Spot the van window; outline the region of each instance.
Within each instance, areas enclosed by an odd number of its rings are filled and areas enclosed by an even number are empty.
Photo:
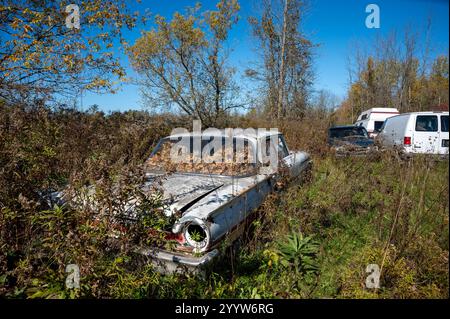
[[[374,131],[378,132],[382,130],[381,129],[384,123],[384,121],[375,121],[374,124]]]
[[[368,115],[367,114],[363,114],[361,120],[364,120],[368,118]]]
[[[434,132],[438,131],[438,121],[437,116],[431,115],[433,116],[423,115],[419,115],[421,116],[417,116],[416,123],[416,129],[414,130],[419,131]]]
[[[441,118],[441,131],[444,132],[449,132],[449,116],[447,115],[442,115]]]

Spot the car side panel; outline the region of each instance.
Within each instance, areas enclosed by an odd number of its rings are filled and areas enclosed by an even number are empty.
[[[250,214],[254,212],[262,203],[266,197],[271,191],[274,185],[272,178],[269,177],[251,188],[251,189],[235,198],[210,215],[208,224],[210,229],[211,237],[211,248],[215,246],[228,235],[234,234],[235,237],[241,233],[241,231],[235,229],[239,227],[243,230],[245,226],[244,222],[248,219]],[[230,238],[229,239],[231,242],[237,238]]]

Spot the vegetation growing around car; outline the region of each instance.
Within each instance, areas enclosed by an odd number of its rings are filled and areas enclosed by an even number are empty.
[[[0,294],[10,298],[77,298],[81,297],[122,298],[183,298],[188,297],[211,298],[227,297],[248,298],[302,298],[317,297],[348,298],[352,297],[375,298],[447,298],[448,291],[448,160],[436,161],[432,158],[418,157],[405,162],[389,154],[373,154],[365,158],[334,158],[325,145],[329,118],[314,112],[301,122],[285,122],[280,126],[291,148],[308,150],[313,156],[314,164],[310,180],[305,186],[292,181],[280,192],[271,195],[264,203],[243,239],[241,250],[226,258],[206,277],[175,275],[163,276],[154,271],[147,258],[134,253],[135,244],[148,243],[168,249],[175,242],[164,240],[163,232],[172,221],[164,219],[157,196],[143,200],[141,222],[131,226],[126,236],[111,237],[111,232],[118,234],[117,219],[106,218],[95,221],[97,214],[88,209],[74,210],[67,207],[48,208],[40,202],[37,190],[69,184],[78,190],[86,185],[94,185],[99,202],[104,210],[120,206],[128,196],[144,196],[137,191],[143,177],[139,164],[144,162],[159,138],[170,133],[169,123],[178,126],[183,119],[154,117],[140,112],[106,115],[96,111],[85,113],[63,110],[52,112],[40,109],[33,111],[14,109],[2,106],[1,115],[10,126],[1,126],[0,155],[3,171],[0,177],[0,248]],[[365,289],[366,266],[373,263],[383,265],[379,290]],[[81,289],[69,290],[65,286],[67,264],[79,264],[81,275]],[[246,118],[235,118],[236,126],[271,126]],[[150,226],[158,231],[149,235]],[[121,185],[119,190],[112,185]]]

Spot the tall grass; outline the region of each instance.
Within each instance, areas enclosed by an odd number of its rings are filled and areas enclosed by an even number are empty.
[[[104,207],[118,205],[137,189],[143,177],[139,165],[144,161],[159,138],[169,134],[172,128],[178,126],[191,127],[187,119],[171,116],[152,116],[144,112],[115,113],[106,115],[93,109],[83,113],[68,109],[25,108],[2,105],[0,110],[0,295],[12,298],[75,298],[86,297],[109,298],[184,298],[188,297],[211,298],[222,297],[257,298],[448,298],[448,213],[448,160],[438,160],[428,157],[418,157],[405,161],[388,152],[375,154],[364,158],[334,158],[326,146],[326,130],[331,121],[328,115],[311,111],[302,119],[275,123],[259,118],[237,117],[223,122],[238,127],[278,127],[285,134],[289,148],[309,151],[315,163],[310,178],[301,182],[293,181],[281,191],[271,195],[257,212],[257,218],[246,233],[237,256],[227,255],[213,272],[204,278],[187,275],[162,276],[155,272],[144,257],[137,256],[132,251],[133,245],[140,241],[143,229],[135,228],[133,235],[111,243],[107,235],[113,225],[108,219],[93,223],[93,210],[73,210],[57,207],[52,209],[39,200],[42,190],[55,189],[70,183],[76,191],[87,185],[93,185]],[[65,288],[65,266],[71,263],[79,264],[81,272],[81,289],[72,290]],[[380,289],[368,289],[365,285],[367,264],[377,264],[381,268]],[[113,189],[116,184],[122,185],[122,190]]]

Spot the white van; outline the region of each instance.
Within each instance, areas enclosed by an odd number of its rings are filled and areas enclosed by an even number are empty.
[[[448,154],[449,150],[449,112],[416,112],[414,113],[407,113],[391,117],[385,121],[381,131],[378,136],[377,140],[385,147],[400,147],[404,152],[409,153],[440,154]]]
[[[396,108],[372,108],[365,111],[360,114],[355,124],[357,126],[363,126],[367,131],[369,133],[369,137],[373,138],[377,135],[381,128],[385,120],[390,117],[400,114]]]

